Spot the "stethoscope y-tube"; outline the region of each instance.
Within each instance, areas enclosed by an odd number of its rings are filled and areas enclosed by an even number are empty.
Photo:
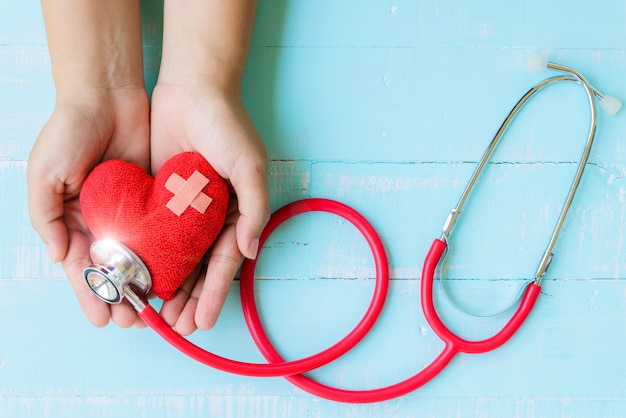
[[[566,74],[546,79],[533,87],[522,97],[511,111],[487,148],[458,203],[452,210],[444,223],[442,236],[433,242],[424,261],[421,280],[421,304],[427,322],[444,344],[444,348],[434,361],[413,376],[401,382],[382,388],[366,390],[345,390],[322,384],[303,374],[337,359],[356,345],[371,329],[382,311],[389,285],[388,261],[383,244],[375,230],[367,220],[353,209],[341,203],[326,199],[305,199],[288,204],[273,214],[260,239],[260,249],[271,233],[285,221],[296,215],[316,211],[328,212],[344,218],[353,224],[365,238],[372,252],[376,273],[376,280],[372,299],[363,317],[351,332],[339,342],[320,353],[296,361],[285,361],[273,346],[264,329],[256,307],[254,284],[255,260],[246,260],[241,268],[240,289],[244,317],[256,344],[269,364],[254,364],[232,360],[210,353],[177,334],[142,297],[149,289],[150,273],[132,251],[121,244],[103,240],[92,244],[92,258],[95,264],[84,270],[85,279],[97,296],[109,303],[120,303],[123,298],[128,299],[145,323],[176,348],[203,364],[226,372],[250,376],[265,377],[283,376],[298,387],[317,396],[339,402],[360,403],[384,401],[412,392],[432,379],[445,368],[458,353],[474,354],[488,352],[501,346],[513,336],[528,317],[541,291],[540,283],[552,260],[554,246],[581,179],[594,139],[597,120],[595,97],[609,114],[617,113],[621,105],[616,99],[601,94],[591,86],[581,74],[571,68],[547,62],[543,57],[532,56],[530,62],[533,69],[553,69]],[[587,140],[571,187],[546,249],[540,261],[533,281],[527,286],[515,311],[505,326],[493,336],[484,340],[472,341],[462,338],[449,329],[439,316],[433,302],[433,285],[437,268],[442,263],[448,247],[448,240],[474,185],[510,123],[528,100],[548,85],[565,81],[580,84],[586,92],[591,116]]]

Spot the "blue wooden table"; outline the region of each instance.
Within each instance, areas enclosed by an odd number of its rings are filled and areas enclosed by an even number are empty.
[[[374,330],[357,348],[335,362],[310,374],[325,383],[351,389],[369,389],[389,385],[421,371],[444,347],[425,321],[419,302],[422,260],[486,147],[510,108],[530,86],[548,75],[525,71],[528,52],[546,53],[552,60],[578,69],[600,90],[626,100],[626,3],[621,0],[592,1],[389,1],[261,0],[244,82],[244,101],[269,150],[272,209],[303,197],[326,197],[347,203],[365,215],[380,233],[390,257],[391,285],[386,307]],[[42,243],[30,227],[26,202],[25,172],[29,150],[52,109],[55,96],[40,6],[35,2],[0,1],[0,417],[558,417],[625,416],[626,405],[626,111],[612,118],[601,113],[594,149],[559,240],[535,310],[517,335],[501,349],[484,355],[459,355],[439,377],[413,393],[385,402],[361,405],[340,404],[313,397],[279,378],[263,379],[234,376],[203,367],[173,350],[149,330],[94,329],[84,317],[60,267],[50,263]],[[456,311],[454,304],[484,315],[504,308],[534,273],[575,172],[589,119],[582,88],[568,84],[551,87],[529,104],[495,154],[455,230],[449,255],[441,270],[452,296],[450,300],[436,283],[437,306],[452,328],[468,339],[485,338],[500,329],[511,313],[479,319]],[[270,237],[259,260],[257,291],[261,314],[272,340],[287,359],[315,353],[341,338],[362,317],[375,284],[373,262],[365,241],[348,222],[332,215],[317,213],[291,220]],[[263,361],[247,331],[240,308],[239,285],[235,281],[216,329],[194,334],[191,340],[221,355],[247,361]],[[147,88],[154,87],[160,55],[162,5],[145,0],[143,6]]]

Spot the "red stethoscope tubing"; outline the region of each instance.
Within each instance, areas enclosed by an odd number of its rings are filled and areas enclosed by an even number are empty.
[[[376,282],[372,300],[360,322],[344,339],[320,353],[296,361],[285,361],[273,346],[264,329],[256,307],[254,281],[255,260],[246,260],[242,266],[240,290],[244,317],[254,340],[264,357],[268,360],[269,364],[258,364],[235,361],[211,353],[197,346],[174,331],[149,304],[138,314],[146,324],[177,349],[205,365],[230,373],[260,377],[284,377],[294,385],[309,393],[328,400],[349,403],[364,403],[385,401],[404,395],[417,389],[437,376],[458,353],[476,354],[491,351],[501,346],[513,336],[529,315],[541,291],[541,287],[533,282],[528,286],[518,308],[504,327],[493,336],[485,340],[471,341],[459,337],[444,324],[436,311],[433,300],[433,284],[436,269],[447,247],[444,241],[435,239],[424,261],[421,284],[421,302],[426,320],[440,339],[444,341],[444,348],[432,363],[413,376],[401,382],[382,388],[362,390],[349,390],[331,387],[316,381],[302,374],[331,362],[351,349],[369,332],[382,310],[388,290],[389,276],[387,259],[383,244],[374,229],[364,217],[348,206],[332,200],[312,198],[293,202],[276,211],[272,216],[260,239],[260,248],[272,232],[285,221],[299,214],[314,211],[329,212],[340,216],[351,222],[364,236],[371,248],[376,270]]]
[[[350,222],[363,234],[371,248],[376,270],[376,282],[372,299],[363,317],[353,329],[340,341],[321,352],[302,359],[291,361],[276,361],[269,364],[261,364],[242,362],[225,358],[209,352],[192,343],[173,330],[148,303],[138,314],[141,319],[174,347],[201,363],[219,370],[235,374],[258,377],[281,377],[303,373],[320,367],[333,361],[357,345],[371,329],[382,311],[388,291],[389,283],[389,274],[387,256],[383,245],[375,230],[365,218],[353,209],[341,203],[325,199],[305,199],[288,205],[280,209],[273,214],[260,239],[260,248],[271,233],[286,220],[298,214],[313,211],[326,211],[341,216]],[[242,267],[241,282],[244,312],[256,311],[253,286],[255,262],[249,259]],[[260,327],[260,320],[255,329]]]
[[[444,253],[447,246],[445,242],[438,239],[433,242],[424,262],[421,286],[421,301],[425,316],[429,324],[445,344],[444,348],[435,360],[415,375],[401,382],[385,387],[368,390],[348,390],[330,387],[301,374],[284,377],[290,382],[304,391],[325,399],[348,403],[364,403],[386,401],[412,392],[431,380],[443,370],[457,353],[481,353],[490,351],[499,347],[511,338],[529,315],[541,291],[541,287],[533,283],[529,285],[518,308],[507,324],[493,337],[479,341],[470,341],[460,338],[445,326],[436,311],[433,300],[433,283],[436,268]],[[285,361],[272,345],[263,328],[256,310],[253,306],[254,298],[252,282],[253,278],[248,276],[242,276],[242,303],[247,324],[259,349],[267,360],[274,363]]]

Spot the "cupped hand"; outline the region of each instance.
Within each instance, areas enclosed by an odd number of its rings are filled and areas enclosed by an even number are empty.
[[[222,308],[231,283],[245,257],[256,258],[261,233],[270,216],[268,186],[267,182],[268,160],[266,148],[242,104],[239,93],[199,84],[163,84],[156,85],[153,95],[151,119],[151,148],[152,170],[155,174],[166,160],[178,153],[185,151],[196,151],[203,155],[219,174],[229,182],[232,187],[231,200],[225,224],[206,257],[206,272],[199,268],[183,285],[172,300],[164,302],[161,312],[162,317],[181,334],[186,335],[198,328],[209,329],[215,324]]]
[[[61,263],[82,308],[90,322],[97,326],[104,326],[111,320],[123,327],[144,325],[129,304],[109,305],[97,298],[86,285],[82,273],[83,269],[91,263],[89,248],[93,239],[84,223],[79,204],[79,195],[84,181],[92,169],[101,161],[117,158],[136,163],[148,170],[150,165],[149,144],[149,101],[145,90],[134,88],[112,89],[86,89],[59,100],[50,118],[43,128],[30,154],[27,171],[28,201],[31,223],[46,245],[52,261]]]

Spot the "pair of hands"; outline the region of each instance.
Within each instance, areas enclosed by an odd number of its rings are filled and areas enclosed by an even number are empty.
[[[195,272],[181,287],[173,299],[164,303],[161,312],[162,317],[181,334],[188,335],[198,328],[209,329],[215,324],[232,280],[245,257],[255,258],[258,250],[258,239],[269,217],[269,198],[267,182],[267,151],[242,104],[238,93],[205,85],[160,83],[155,87],[151,107],[146,90],[137,88],[86,89],[57,102],[54,112],[42,130],[31,152],[27,173],[29,204],[32,225],[42,238],[53,261],[61,262],[80,304],[88,319],[96,326],[104,326],[111,320],[122,327],[145,326],[129,304],[109,305],[99,300],[83,281],[82,270],[91,263],[89,247],[93,240],[83,220],[78,200],[82,184],[91,170],[101,161],[117,158],[138,164],[155,174],[166,160],[182,151],[196,151],[203,155],[221,176],[230,182],[236,196],[231,202],[224,227],[207,255],[206,271]]]

